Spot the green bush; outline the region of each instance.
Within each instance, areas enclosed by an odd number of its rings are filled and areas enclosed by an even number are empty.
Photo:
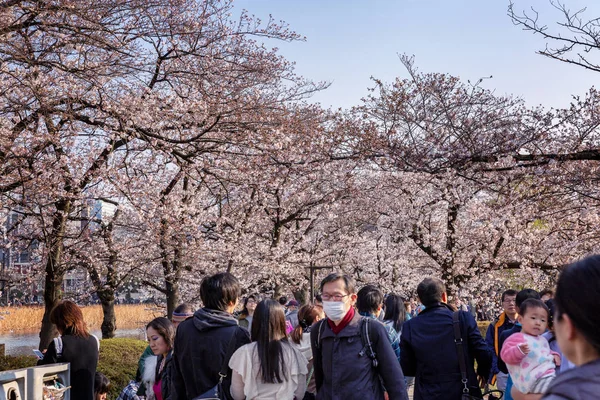
[[[0,356],[0,371],[3,371],[19,369],[35,366],[37,362],[37,358],[33,356]]]
[[[111,383],[111,388],[108,397],[110,399],[116,399],[120,392],[135,375],[139,358],[147,346],[147,342],[134,339],[116,338],[112,339],[101,340],[98,371],[106,375]],[[5,356],[0,358],[0,371],[2,371],[25,368],[36,365],[37,359],[32,356]]]
[[[98,371],[107,376],[111,383],[111,387],[108,397],[110,399],[116,399],[121,390],[125,387],[130,380],[135,378],[139,358],[147,346],[147,342],[141,340],[122,338],[109,339],[101,340]]]

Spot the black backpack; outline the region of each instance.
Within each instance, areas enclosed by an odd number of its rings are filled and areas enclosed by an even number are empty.
[[[362,317],[359,322],[359,331],[363,347],[359,353],[359,356],[362,357],[366,355],[371,359],[372,367],[377,369],[378,363],[377,356],[374,350],[373,351],[371,336],[372,338],[372,327],[371,323],[372,318],[366,317]],[[324,325],[326,322],[326,318],[318,322],[319,326],[317,327],[318,331],[316,347],[320,352],[321,348],[321,335],[324,329]],[[375,323],[379,323],[379,321],[372,321]]]

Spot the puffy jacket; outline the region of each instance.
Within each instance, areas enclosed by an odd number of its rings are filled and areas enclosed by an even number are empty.
[[[444,302],[428,307],[420,313],[418,317],[404,323],[401,338],[401,365],[404,372],[407,376],[415,376],[415,383],[414,400],[457,400],[461,398],[463,387],[453,328],[453,311]],[[477,360],[479,374],[488,378],[491,367],[492,359],[492,353],[481,336],[474,319],[470,313],[461,311],[459,315],[462,339],[468,345],[464,346],[468,379],[468,385],[471,390],[471,395],[481,396],[474,368],[474,359]]]
[[[404,378],[402,371],[390,343],[387,332],[382,323],[374,320],[369,321],[372,344],[372,348],[376,354],[378,365],[376,369],[364,348],[360,330],[362,317],[356,312],[350,323],[337,335],[333,333],[326,319],[314,325],[311,330],[311,345],[313,353],[314,373],[317,391],[316,399],[329,400],[346,400],[361,399],[378,400],[384,398],[380,376],[391,400],[408,400]]]
[[[172,365],[169,372],[171,376],[171,383],[170,388],[171,400],[188,400],[204,394],[218,383],[220,371],[224,362],[230,361],[225,359],[231,339],[234,351],[251,341],[247,330],[238,326],[237,320],[230,314],[224,311],[203,308],[195,312],[194,316],[184,321],[179,325],[175,336]],[[228,369],[227,377],[223,381],[226,396],[230,399],[231,369]]]
[[[542,399],[545,400],[580,400],[597,399],[600,395],[600,359],[559,374],[552,383]]]

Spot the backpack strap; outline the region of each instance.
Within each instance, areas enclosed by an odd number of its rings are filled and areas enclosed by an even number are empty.
[[[453,312],[453,327],[456,347],[458,359],[461,375],[461,381],[463,385],[463,394],[469,394],[468,381],[466,365],[464,351],[464,342],[462,338],[460,323],[460,311]]]
[[[318,331],[317,339],[316,348],[320,350],[321,348],[321,335],[324,329],[324,323],[326,320],[327,319],[323,319],[318,322],[319,326],[317,327]]]
[[[53,340],[55,347],[56,353],[56,357],[59,358],[62,356],[63,348],[63,344],[62,339],[60,336],[53,339]]]
[[[373,369],[378,367],[378,361],[375,353],[372,346],[372,339],[371,341],[372,334],[372,330],[370,320],[372,318],[366,317],[362,317],[359,323],[359,331],[363,348],[359,354],[362,358],[365,354],[372,360]]]

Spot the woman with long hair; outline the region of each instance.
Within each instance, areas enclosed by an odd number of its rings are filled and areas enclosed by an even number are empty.
[[[170,380],[169,371],[169,367],[172,357],[172,352],[175,333],[175,328],[172,322],[168,319],[164,317],[158,317],[151,321],[146,327],[146,331],[149,344],[154,356],[147,357],[145,360],[145,365],[142,379],[146,387],[146,400],[161,400],[170,398],[169,393],[169,384]]]
[[[236,400],[263,398],[284,399],[303,398],[306,388],[307,360],[302,353],[290,344],[286,335],[285,313],[283,307],[276,301],[266,298],[257,305],[254,315],[251,332],[252,343],[242,346],[234,353],[229,362],[229,366],[232,370],[231,396]]]
[[[257,305],[257,299],[255,295],[249,295],[244,301],[244,306],[242,311],[239,316],[238,322],[239,326],[243,327],[251,331],[252,324],[254,313],[256,309]]]
[[[51,311],[50,318],[51,322],[55,324],[60,336],[51,342],[43,358],[37,364],[42,365],[70,362],[70,378],[71,384],[70,395],[72,399],[94,400],[94,382],[98,360],[99,348],[99,339],[90,334],[83,317],[81,309],[72,301],[62,301]]]
[[[307,395],[303,398],[313,398],[316,394],[316,387],[315,378],[313,372],[313,358],[310,337],[311,328],[313,324],[325,317],[322,307],[312,304],[306,304],[299,309],[298,314],[299,325],[291,332],[290,337],[293,345],[305,356],[308,361],[307,368],[309,372],[307,382]]]
[[[388,325],[395,329],[399,336],[402,330],[402,325],[406,319],[406,310],[404,301],[400,295],[394,294],[389,294],[385,300],[385,312],[383,320],[384,324]]]

